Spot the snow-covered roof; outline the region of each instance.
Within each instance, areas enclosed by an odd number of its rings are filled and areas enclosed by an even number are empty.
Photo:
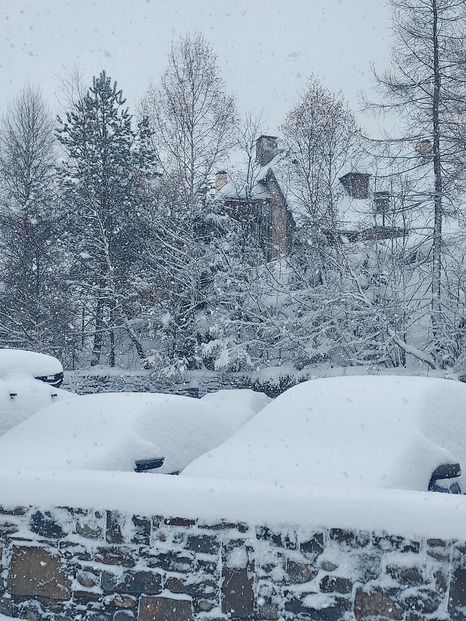
[[[40,353],[16,349],[0,349],[0,377],[3,377],[20,372],[28,374],[32,377],[41,376],[52,375],[63,372],[63,368],[59,360],[52,356]]]
[[[254,184],[248,196],[248,200],[263,200],[272,197],[265,182],[270,171],[276,174],[276,165],[280,162],[284,155],[284,151],[279,151],[275,157],[266,165],[259,168],[254,177]],[[247,200],[245,185],[240,183],[236,184],[231,178],[215,195],[215,200]]]

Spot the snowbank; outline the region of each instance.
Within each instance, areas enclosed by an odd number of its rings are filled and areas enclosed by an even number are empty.
[[[204,520],[213,524],[220,519],[266,525],[288,524],[313,527],[322,526],[392,533],[412,537],[464,538],[464,525],[466,521],[466,496],[396,490],[342,489],[292,485],[269,482],[241,481],[113,472],[27,470],[0,468],[0,504],[6,507],[35,506],[43,510],[58,506],[99,509],[113,509],[133,514],[173,516]]]

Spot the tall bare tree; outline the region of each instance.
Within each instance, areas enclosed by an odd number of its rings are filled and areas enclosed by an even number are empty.
[[[168,59],[168,65],[160,80],[160,84],[151,88],[148,92],[143,106],[154,127],[154,139],[158,149],[162,169],[166,176],[175,176],[185,205],[191,209],[197,207],[202,201],[212,173],[233,146],[235,135],[236,112],[233,98],[225,92],[225,84],[220,74],[216,56],[203,35],[197,33],[186,37],[173,44]]]
[[[393,12],[393,27],[394,41],[390,70],[375,77],[383,95],[382,103],[376,104],[376,109],[396,114],[400,134],[391,137],[405,163],[405,169],[423,181],[423,188],[412,200],[422,205],[423,217],[431,232],[430,310],[434,353],[439,365],[449,356],[442,344],[448,311],[446,306],[444,258],[446,218],[457,216],[459,211],[458,193],[464,188],[466,160],[464,146],[465,112],[464,100],[466,44],[464,36],[466,21],[464,3],[457,0],[390,0]]]
[[[57,225],[58,213],[56,207],[54,179],[55,160],[53,121],[39,90],[27,85],[11,104],[0,124],[0,236],[2,273],[0,295],[0,340],[3,345],[34,348],[54,352],[62,357],[66,344],[67,324],[73,305],[69,299],[65,303],[64,288],[59,261],[60,247],[57,237]]]

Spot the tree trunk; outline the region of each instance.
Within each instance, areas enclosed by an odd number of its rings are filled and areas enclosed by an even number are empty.
[[[433,150],[434,194],[434,219],[432,253],[432,275],[431,320],[433,332],[435,355],[440,354],[442,348],[440,342],[442,305],[441,300],[442,252],[442,229],[443,213],[442,196],[443,186],[440,135],[440,120],[439,116],[441,85],[441,79],[439,63],[438,19],[437,0],[432,0],[433,19],[432,28],[433,58],[433,87],[432,110]]]

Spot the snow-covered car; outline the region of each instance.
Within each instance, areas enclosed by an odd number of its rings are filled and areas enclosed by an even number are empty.
[[[0,436],[25,420],[38,411],[50,405],[57,405],[65,398],[72,398],[73,396],[68,392],[51,386],[46,383],[37,380],[24,374],[12,374],[5,377],[0,377]]]
[[[220,391],[220,392],[202,399],[173,395],[149,393],[106,393],[72,397],[55,406],[43,409],[14,428],[0,438],[0,467],[7,466],[35,468],[105,470],[116,471],[154,471],[158,473],[177,473],[194,459],[224,441],[270,400],[250,390],[240,391]]]
[[[16,349],[0,349],[0,377],[7,377],[13,375],[23,375],[37,379],[47,383],[56,388],[60,387],[63,381],[63,369],[62,365],[58,359],[52,356],[36,352]]]
[[[289,389],[262,410],[221,445],[195,460],[180,474],[187,476],[271,481],[280,484],[373,488],[385,488],[460,492],[461,465],[466,469],[466,385],[450,380],[417,377],[359,376],[311,380]]]

